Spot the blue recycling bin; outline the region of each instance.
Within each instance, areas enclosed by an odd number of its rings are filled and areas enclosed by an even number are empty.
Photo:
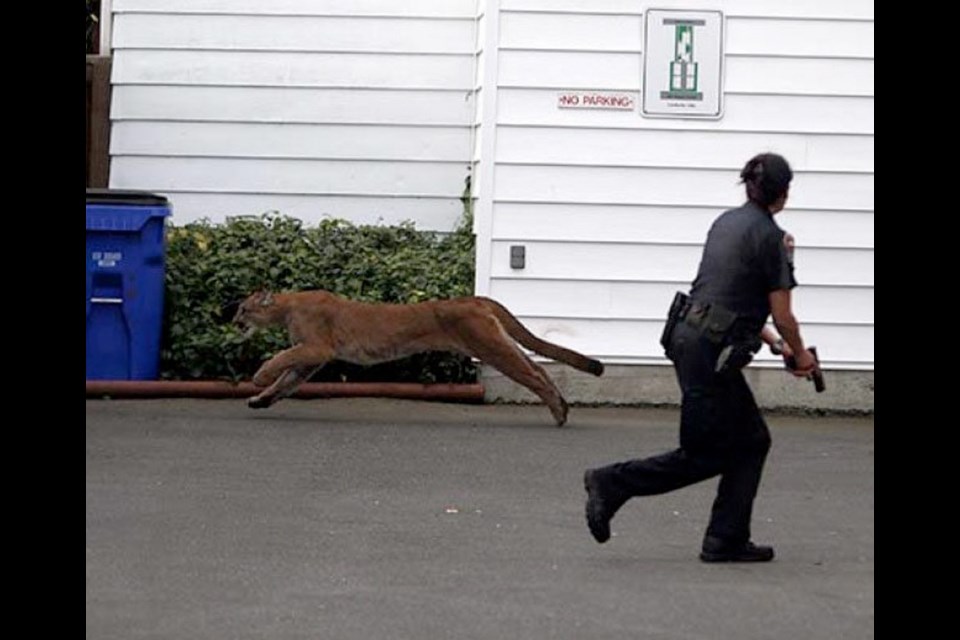
[[[145,192],[102,189],[86,189],[86,379],[91,380],[153,380],[158,378],[164,297],[165,255],[164,225],[172,210],[165,197]]]

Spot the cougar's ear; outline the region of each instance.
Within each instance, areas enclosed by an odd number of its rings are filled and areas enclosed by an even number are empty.
[[[274,303],[273,293],[268,290],[262,293],[260,300],[260,305],[265,307],[270,306]]]

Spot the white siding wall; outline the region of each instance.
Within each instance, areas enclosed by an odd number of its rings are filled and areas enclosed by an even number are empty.
[[[171,197],[177,224],[203,217],[221,221],[226,215],[257,214],[273,209],[311,222],[329,216],[383,224],[415,219],[420,229],[452,230],[462,212],[461,196],[470,171],[473,146],[477,0],[270,0],[113,0],[113,74],[111,187],[157,191]]]
[[[607,90],[640,95],[645,3],[628,0],[488,0],[486,19],[499,18],[483,52],[497,70],[482,89],[496,92],[493,110],[485,112],[481,127],[488,143],[478,171],[486,188],[478,193],[478,291],[500,299],[537,333],[613,363],[665,363],[658,339],[673,291],[690,288],[708,227],[717,214],[744,201],[738,171],[750,156],[767,150],[782,153],[796,171],[788,207],[776,220],[797,237],[795,307],[808,343],[817,346],[827,366],[852,369],[874,368],[873,2],[869,0],[766,2],[762,0],[657,1],[649,7],[724,11],[726,20],[724,115],[718,120],[647,119],[635,111],[558,110],[557,93],[563,90]],[[525,245],[527,268],[517,271],[509,267],[509,246]]]
[[[790,160],[796,175],[787,209],[776,220],[798,238],[795,305],[808,342],[817,345],[829,367],[872,369],[874,365],[873,1],[869,0],[700,0],[696,2],[611,0],[113,0],[114,76],[111,187],[155,190],[173,198],[176,222],[277,210],[312,222],[326,215],[366,222],[416,221],[419,227],[449,231],[460,217],[464,180],[473,170],[477,241],[477,292],[497,297],[536,332],[615,364],[665,364],[657,339],[673,292],[690,287],[707,229],[718,213],[743,201],[737,173],[749,156],[762,151],[778,151]],[[717,120],[648,119],[633,111],[558,110],[557,93],[564,90],[609,90],[640,96],[644,10],[650,8],[722,9],[726,19],[723,117]],[[528,264],[522,271],[509,268],[509,246],[524,244]]]

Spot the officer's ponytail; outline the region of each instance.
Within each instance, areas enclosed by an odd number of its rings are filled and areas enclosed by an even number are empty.
[[[746,185],[747,198],[766,209],[786,193],[793,176],[792,170],[787,162],[782,156],[772,153],[764,153],[751,158],[744,167],[740,174],[741,182]]]

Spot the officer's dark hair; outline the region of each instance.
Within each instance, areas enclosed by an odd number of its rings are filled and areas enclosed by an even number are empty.
[[[786,159],[776,153],[763,153],[751,158],[746,164],[740,174],[741,182],[746,185],[747,198],[766,209],[786,192],[793,177],[793,173]]]

